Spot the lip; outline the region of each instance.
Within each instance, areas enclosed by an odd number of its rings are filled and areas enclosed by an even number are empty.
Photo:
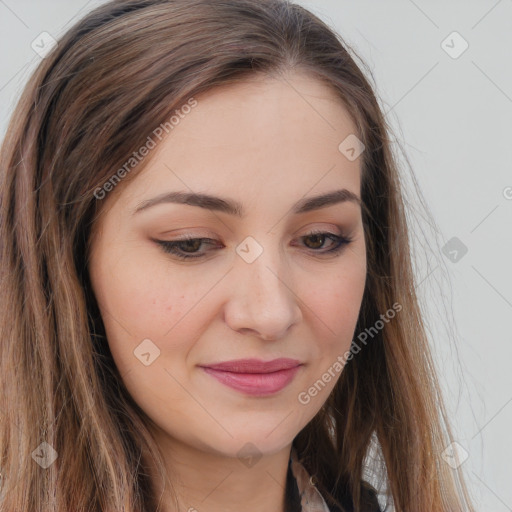
[[[228,361],[200,367],[207,373],[223,384],[234,389],[249,395],[258,396],[262,396],[276,393],[288,385],[292,380],[302,365],[298,360],[286,358],[281,358],[270,361],[264,361],[256,359],[244,359]]]

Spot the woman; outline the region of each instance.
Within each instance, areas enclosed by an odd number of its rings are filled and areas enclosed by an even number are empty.
[[[70,29],[35,72],[14,113],[1,150],[1,172],[2,328],[1,510],[175,511],[380,511],[391,502],[397,511],[472,511],[461,474],[444,463],[441,454],[452,440],[414,290],[407,230],[396,165],[391,154],[388,129],[368,81],[343,46],[341,38],[307,10],[283,0],[115,0],[96,9]]]

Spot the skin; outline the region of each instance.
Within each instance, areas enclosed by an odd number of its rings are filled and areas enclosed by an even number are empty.
[[[89,270],[115,363],[130,394],[155,424],[149,427],[162,450],[180,501],[179,510],[220,512],[244,510],[248,512],[284,510],[285,480],[292,441],[323,405],[341,372],[305,405],[298,400],[299,393],[307,391],[338,358],[350,348],[363,295],[366,273],[366,251],[360,205],[350,200],[294,216],[290,209],[299,200],[345,188],[360,197],[360,158],[350,162],[338,149],[340,142],[357,131],[344,106],[329,88],[305,74],[295,72],[276,78],[257,78],[211,90],[197,97],[198,104],[157,147],[145,169],[105,199],[103,213],[94,225]],[[273,395],[257,398],[231,389],[204,372],[198,365],[243,358],[258,358],[266,361],[280,357],[296,358],[303,364],[291,383]],[[243,218],[190,205],[163,203],[132,214],[143,202],[170,191],[200,192],[240,201],[247,215]],[[181,261],[152,240],[175,240],[185,235],[215,239],[218,245],[182,245],[181,249],[204,254],[202,258]],[[236,247],[250,235],[264,250],[251,264],[236,253]],[[133,354],[143,339],[150,339],[161,353],[148,367]],[[328,238],[307,237],[314,230],[352,237],[337,256],[325,252],[337,244]],[[238,454],[247,442],[257,449],[260,459],[248,466]],[[170,493],[163,493],[164,512],[176,512]]]

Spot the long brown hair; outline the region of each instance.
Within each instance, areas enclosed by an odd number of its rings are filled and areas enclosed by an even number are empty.
[[[158,501],[140,454],[149,452],[163,472],[163,460],[146,427],[148,419],[127,392],[111,356],[86,269],[91,229],[102,207],[101,196],[117,171],[117,180],[129,180],[146,165],[151,156],[128,168],[125,163],[163,123],[195,96],[224,84],[239,82],[257,73],[272,77],[299,68],[333,88],[350,113],[366,150],[361,154],[363,215],[367,250],[368,274],[356,334],[374,325],[393,304],[401,304],[401,311],[373,334],[371,339],[347,364],[323,408],[293,441],[298,455],[329,504],[334,504],[335,489],[344,488],[353,496],[356,511],[362,511],[362,480],[369,465],[381,473],[382,494],[399,512],[473,511],[460,470],[452,470],[440,456],[452,439],[416,295],[405,212],[397,164],[391,150],[390,131],[368,80],[348,52],[349,46],[321,20],[303,8],[285,0],[115,0],[95,9],[68,31],[34,72],[12,116],[0,155],[0,247],[1,251],[0,364],[1,401],[0,414],[0,508],[6,511],[155,511]],[[53,452],[44,442],[54,449],[58,458],[44,470],[34,462],[38,457],[50,463]],[[379,457],[368,456],[376,445]]]

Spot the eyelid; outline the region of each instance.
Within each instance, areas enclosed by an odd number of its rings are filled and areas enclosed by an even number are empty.
[[[207,228],[194,226],[195,227],[186,227],[178,229],[162,231],[163,232],[158,233],[158,236],[173,236],[177,233],[177,237],[181,236],[185,237],[204,238],[214,238],[217,236],[214,232]]]
[[[161,247],[163,251],[171,255],[175,259],[179,261],[186,261],[191,262],[195,260],[200,261],[206,259],[211,251],[188,252],[178,248],[181,243],[188,241],[200,241],[200,246],[207,245],[212,246],[219,245],[218,240],[205,237],[192,236],[189,232],[186,236],[169,241],[152,239],[154,242]],[[302,239],[317,235],[322,235],[326,241],[329,240],[334,245],[330,249],[324,250],[319,250],[306,248],[306,251],[321,259],[336,258],[342,253],[346,246],[352,243],[354,239],[352,235],[344,234],[341,229],[339,234],[332,233],[330,230],[324,230],[317,228],[308,231],[297,238]]]
[[[322,224],[328,224],[330,227],[319,227],[317,223],[309,223],[309,224],[298,229],[292,234],[292,239],[298,236],[299,238],[316,234],[324,234],[328,232],[341,237],[349,238],[354,230],[355,229],[345,229],[339,225],[331,223],[319,223]],[[219,238],[211,232],[206,233],[202,232],[199,233],[187,231],[170,240],[164,240],[168,242],[176,242],[200,239],[206,240],[219,243]],[[178,232],[187,229],[196,229],[194,228],[183,228],[178,230],[165,231],[158,236],[167,236],[172,233]],[[311,225],[316,227],[307,228]]]

